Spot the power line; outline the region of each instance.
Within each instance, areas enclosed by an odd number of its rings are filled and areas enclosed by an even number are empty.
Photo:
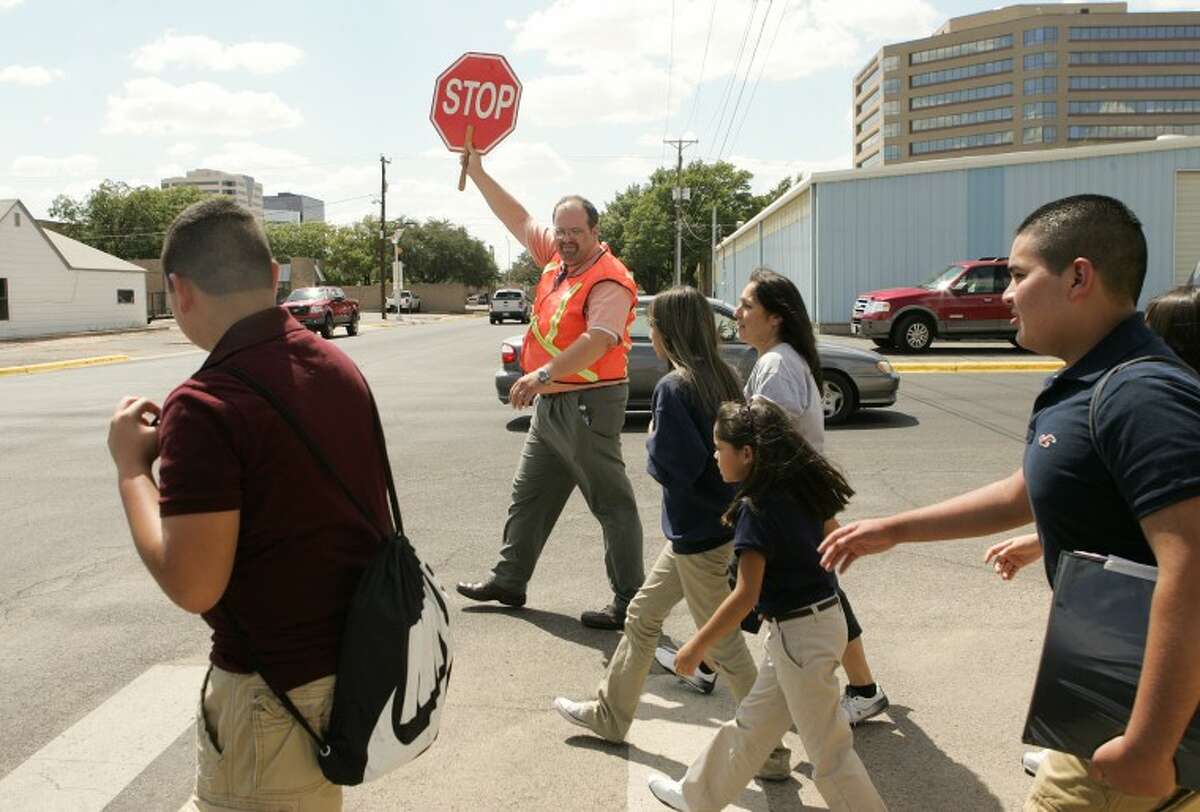
[[[660,150],[659,166],[663,163],[665,155],[667,133],[669,127],[673,69],[673,59],[675,32],[675,13],[676,9],[675,0],[672,0],[671,11],[671,22],[669,38],[669,50],[667,95],[664,116],[663,144]]]
[[[787,13],[789,0],[784,0],[778,23],[763,60],[760,64],[760,69],[749,98],[740,123],[730,146],[731,152],[740,138],[741,132],[749,115],[750,110],[756,97],[758,87],[761,82],[780,31]]]
[[[729,100],[732,96],[732,88],[736,81],[737,73],[752,24],[758,1],[753,0],[734,65],[720,103],[720,109],[715,121],[710,121],[709,128],[713,134],[712,144],[716,145],[716,134],[720,132],[721,126]],[[709,156],[713,155],[710,150]]]
[[[713,0],[712,7],[710,13],[710,20],[698,79],[696,87],[696,94],[694,98],[692,109],[684,129],[684,135],[690,130],[696,114],[698,110],[699,102],[701,92],[712,33],[714,25],[717,0]]]
[[[734,125],[743,94],[746,88],[753,65],[766,25],[774,0],[768,0],[768,4],[746,69],[744,73],[741,87],[738,93],[737,100],[730,118],[726,133],[717,154],[718,162],[721,157],[726,143]]]

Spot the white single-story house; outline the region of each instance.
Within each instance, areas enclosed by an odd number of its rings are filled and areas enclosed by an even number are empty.
[[[32,337],[85,331],[145,327],[147,320],[145,269],[42,227],[19,200],[0,200],[0,339]]]

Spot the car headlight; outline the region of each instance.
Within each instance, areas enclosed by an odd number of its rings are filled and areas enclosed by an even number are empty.
[[[313,305],[308,308],[308,312],[311,314],[319,314],[323,311],[321,306]]]
[[[890,302],[873,300],[867,304],[866,313],[871,314],[889,312],[891,308]]]
[[[876,367],[880,372],[889,375],[894,374],[894,369],[888,360],[881,360],[877,362]]]

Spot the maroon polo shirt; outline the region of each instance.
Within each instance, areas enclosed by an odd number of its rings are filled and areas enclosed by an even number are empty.
[[[363,569],[380,544],[380,531],[389,526],[384,465],[366,385],[354,363],[335,345],[310,333],[281,308],[270,308],[240,320],[225,333],[199,371],[172,392],[164,404],[159,429],[161,516],[240,510],[240,522],[235,560],[229,584],[217,605],[202,616],[213,630],[211,662],[236,674],[261,671],[277,690],[286,691],[336,671],[345,613]],[[224,370],[232,365],[242,369],[284,403],[324,453],[337,473],[375,518],[372,528],[334,482],[325,475],[296,433],[260,395]]]

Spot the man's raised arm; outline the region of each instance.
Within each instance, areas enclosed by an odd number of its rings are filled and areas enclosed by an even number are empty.
[[[526,209],[504,189],[483,169],[480,155],[472,147],[462,154],[461,161],[466,167],[467,173],[481,193],[491,210],[523,247],[529,248],[527,241],[532,219]]]

